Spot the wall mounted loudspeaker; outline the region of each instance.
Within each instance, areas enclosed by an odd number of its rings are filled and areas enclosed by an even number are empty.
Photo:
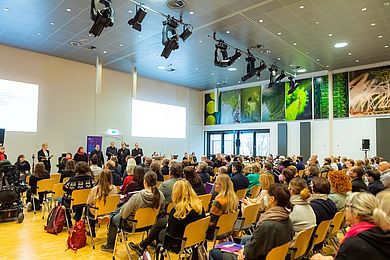
[[[370,150],[370,139],[362,139],[362,150]]]

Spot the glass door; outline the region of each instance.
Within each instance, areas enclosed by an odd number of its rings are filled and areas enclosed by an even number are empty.
[[[223,152],[225,154],[230,155],[234,154],[235,150],[234,139],[234,133],[224,133]]]
[[[254,144],[254,135],[253,131],[251,132],[241,132],[239,133],[239,137],[240,151],[239,149],[240,155],[249,156],[253,156]]]

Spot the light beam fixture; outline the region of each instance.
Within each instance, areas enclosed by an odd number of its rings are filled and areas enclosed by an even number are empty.
[[[89,33],[94,35],[95,37],[100,36],[104,28],[111,27],[113,26],[114,18],[114,9],[112,9],[111,4],[111,0],[91,0],[91,4],[90,17],[94,22],[94,23],[89,32]]]
[[[185,24],[183,27],[183,31],[180,35],[179,37],[183,40],[184,43],[192,34],[193,26],[189,24]]]
[[[299,83],[295,81],[295,77],[294,76],[290,76],[288,77],[289,81],[289,86],[290,84],[288,94],[292,94],[299,86]]]
[[[177,29],[178,25],[178,23],[175,19],[175,18],[168,15],[166,21],[163,21],[162,39],[162,43],[164,46],[164,48],[161,54],[161,56],[167,59],[170,55],[172,51],[178,49],[179,47],[179,38]]]
[[[276,76],[278,69],[278,67],[274,64],[269,68],[270,76],[270,81],[268,87],[269,88],[273,87],[275,84],[276,82],[275,78],[276,80]]]
[[[136,8],[136,13],[134,17],[135,18],[130,19],[128,22],[129,25],[133,27],[132,28],[140,32],[141,32],[142,28],[141,24],[147,13],[143,7],[137,5]]]

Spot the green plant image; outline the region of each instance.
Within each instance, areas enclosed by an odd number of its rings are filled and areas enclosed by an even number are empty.
[[[258,87],[254,87],[241,89],[241,123],[256,122],[260,122],[261,120],[261,88],[259,85]]]
[[[215,102],[216,102],[214,93],[209,93],[211,94],[205,94],[205,100],[204,117],[205,121],[204,124],[207,125],[213,125],[220,124],[221,114],[219,111],[221,110],[220,107],[220,102],[218,102],[219,106],[218,112],[215,111]],[[220,95],[219,94],[217,98],[220,99]]]
[[[241,105],[241,94],[240,90],[233,90],[229,91],[221,92],[221,123],[224,124],[231,124],[240,123]]]
[[[329,118],[329,103],[328,82],[328,76],[326,75],[327,76],[322,76],[316,77],[313,79],[314,89],[314,118],[317,119],[324,119]]]
[[[281,121],[285,119],[285,88],[281,83],[271,88],[266,87],[262,87],[262,103],[261,107],[262,117],[261,115],[262,122]]]
[[[337,74],[333,74],[333,117],[336,118],[343,118],[348,117],[349,113],[349,108],[348,87],[348,74],[346,73],[341,73]]]
[[[284,83],[286,91],[286,108],[285,115],[287,121],[300,120],[312,119],[312,78],[298,81],[299,85],[295,91],[291,94],[287,93],[290,87],[288,82]]]

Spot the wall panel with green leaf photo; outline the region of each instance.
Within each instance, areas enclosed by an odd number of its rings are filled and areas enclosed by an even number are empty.
[[[245,88],[241,89],[241,123],[260,122],[261,122],[261,86],[257,86],[255,87]]]
[[[349,111],[348,113],[349,108],[348,87],[348,73],[339,73],[333,75],[333,117],[336,118],[344,118],[349,116]]]
[[[203,123],[206,125],[217,125],[221,123],[221,113],[220,96],[219,94],[217,98],[218,100],[217,104],[218,102],[219,108],[217,113],[215,110],[215,105],[216,99],[214,91],[213,93],[205,94],[205,101],[204,118],[205,122]]]
[[[241,117],[241,92],[238,88],[238,90],[233,90],[222,92],[221,93],[221,124],[233,124],[240,123]]]
[[[284,83],[286,91],[286,110],[285,115],[287,121],[302,120],[312,119],[312,78],[308,78],[310,79],[306,79],[295,81],[300,84],[292,94],[287,93],[290,87],[290,83],[286,82]]]
[[[313,79],[314,89],[314,119],[324,119],[329,118],[329,103],[328,82],[328,77],[329,76],[326,75],[322,76],[316,77]]]
[[[271,88],[266,87],[262,87],[262,103],[261,107],[262,117],[262,122],[281,121],[285,120],[285,89],[283,84],[278,84]]]

